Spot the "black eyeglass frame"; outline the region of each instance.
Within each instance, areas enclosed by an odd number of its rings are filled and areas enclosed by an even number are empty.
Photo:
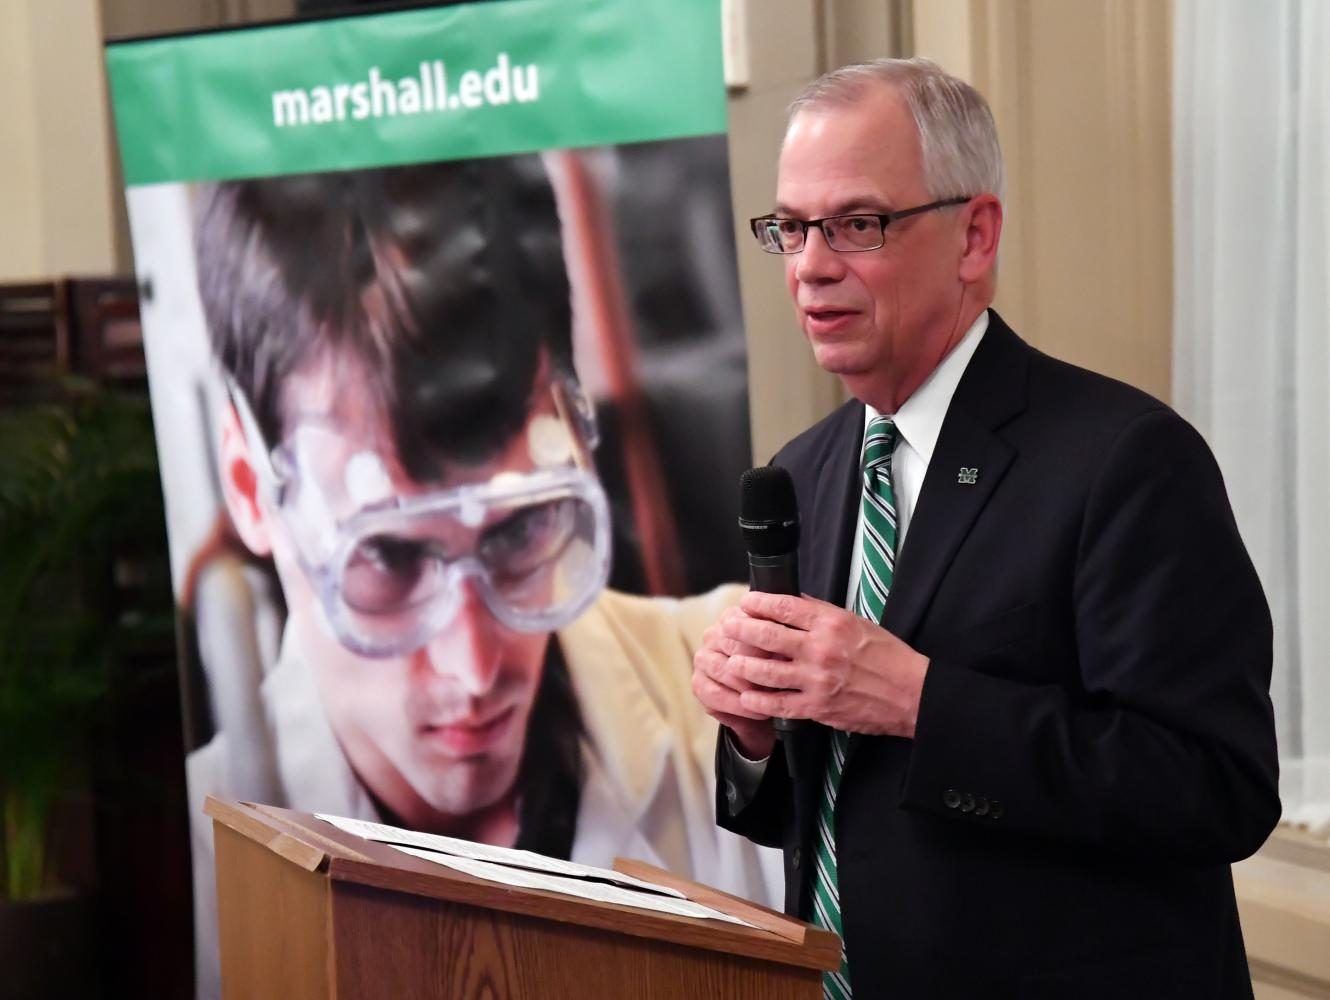
[[[885,234],[888,226],[897,221],[938,209],[969,203],[973,196],[959,196],[892,212],[882,213],[849,213],[815,219],[805,220],[781,216],[771,213],[750,219],[750,228],[763,251],[777,255],[790,255],[802,252],[807,244],[807,234],[810,227],[816,226],[821,232],[829,248],[836,252],[845,253],[866,252],[879,249],[885,244]],[[879,222],[880,240],[875,246],[867,247],[841,248],[833,246],[824,225],[828,222],[856,218],[871,218]],[[802,228],[801,239],[797,249],[787,250],[768,246],[764,239],[762,230],[765,224],[777,220],[784,222],[798,222]]]

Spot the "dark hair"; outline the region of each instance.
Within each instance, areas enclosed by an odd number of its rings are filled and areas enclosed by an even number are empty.
[[[535,377],[543,361],[571,376],[571,310],[555,198],[538,155],[509,157],[205,184],[196,194],[195,245],[200,296],[214,354],[252,406],[267,441],[275,444],[283,434],[282,391],[287,378],[321,356],[352,360],[389,421],[399,459],[413,479],[434,479],[439,461],[479,462],[498,449],[525,424]]]

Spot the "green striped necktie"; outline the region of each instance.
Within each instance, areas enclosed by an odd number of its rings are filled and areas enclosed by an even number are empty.
[[[862,566],[853,608],[857,615],[880,623],[893,578],[898,528],[895,498],[892,483],[892,454],[899,436],[893,420],[879,416],[870,422],[864,443],[862,465],[862,509],[863,519]],[[835,847],[834,809],[846,756],[849,734],[838,730],[831,733],[818,810],[816,865],[812,875],[813,924],[843,936]],[[851,1000],[846,953],[842,950],[840,970],[823,974],[823,995],[828,1000]]]

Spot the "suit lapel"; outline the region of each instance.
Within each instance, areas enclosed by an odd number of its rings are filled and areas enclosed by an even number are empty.
[[[958,548],[1003,476],[1016,453],[998,437],[966,415],[949,413],[927,472],[905,543],[899,555],[892,591],[885,606],[882,625],[909,643]],[[972,484],[961,469],[978,470]]]
[[[808,533],[807,543],[801,555],[802,589],[813,597],[844,606],[860,494],[859,467],[865,409],[860,402],[845,407],[832,436],[833,444],[818,472],[812,509],[802,520]]]
[[[898,559],[891,592],[884,610],[882,626],[910,644],[953,558],[1017,454],[994,430],[1025,409],[1029,348],[1011,331],[994,311],[990,313],[990,326],[965,371],[950,404]],[[849,741],[846,768],[861,739],[856,736]]]
[[[964,373],[949,406],[898,560],[892,590],[884,611],[883,625],[908,643],[912,639],[955,554],[1017,454],[994,430],[1025,409],[1029,350],[994,312],[990,314],[990,326]]]

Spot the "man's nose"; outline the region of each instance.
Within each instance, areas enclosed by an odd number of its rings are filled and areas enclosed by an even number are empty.
[[[439,677],[448,681],[461,692],[470,697],[479,697],[489,692],[496,682],[502,661],[502,646],[499,627],[471,581],[467,580],[462,585],[461,603],[452,620],[423,650],[429,670]]]
[[[803,249],[794,257],[794,273],[798,281],[805,283],[812,283],[835,280],[844,275],[844,261],[841,254],[830,248],[824,234],[819,226],[809,226],[805,236]]]

